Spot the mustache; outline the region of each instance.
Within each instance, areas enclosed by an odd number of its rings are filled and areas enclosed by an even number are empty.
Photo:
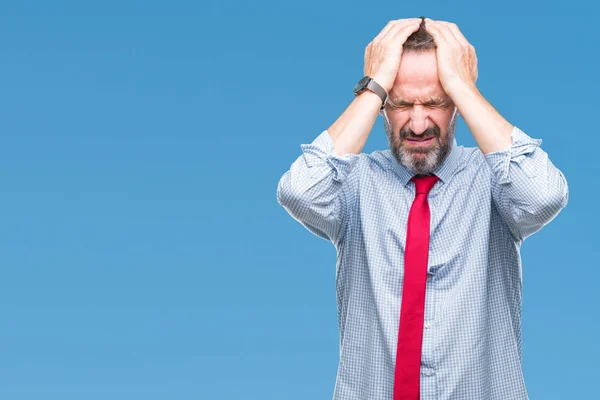
[[[418,135],[413,132],[410,128],[405,128],[400,130],[400,137],[403,139],[411,139],[422,140],[432,138],[439,137],[441,132],[438,126],[434,125],[426,129],[422,134]]]

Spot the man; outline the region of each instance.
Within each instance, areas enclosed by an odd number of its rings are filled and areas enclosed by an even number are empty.
[[[355,88],[356,97],[342,115],[310,144],[301,145],[303,153],[278,182],[277,201],[311,232],[334,243],[337,250],[336,281],[340,346],[340,360],[334,393],[335,400],[444,399],[520,400],[528,398],[521,366],[521,270],[520,247],[523,241],[553,219],[568,202],[568,187],[564,175],[554,166],[540,146],[542,141],[530,137],[504,119],[485,99],[476,87],[477,63],[475,51],[455,24],[423,18],[391,21],[365,49],[365,77]],[[383,115],[390,149],[365,154],[361,152],[379,112]],[[461,114],[479,147],[457,146],[454,136],[457,114]]]

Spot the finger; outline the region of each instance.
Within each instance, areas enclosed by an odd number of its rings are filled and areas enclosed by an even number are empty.
[[[394,36],[389,38],[389,40],[392,46],[397,46],[401,49],[410,35],[419,30],[421,24],[416,24],[418,25],[413,27],[409,26],[402,30],[398,30]]]
[[[380,40],[388,34],[391,29],[395,26],[400,23],[403,23],[420,20],[415,18],[411,18],[409,19],[403,19],[393,20],[389,21],[379,34],[378,34],[374,40],[375,42],[375,39]]]
[[[373,41],[381,39],[391,28],[396,22],[397,24],[397,20],[390,20],[380,32],[373,40]]]
[[[447,38],[452,42],[454,46],[458,47],[462,47],[462,45],[456,36],[447,24],[441,21],[438,21],[439,26],[440,30],[444,33]]]
[[[399,20],[393,20],[389,21],[382,31],[366,46],[365,53],[365,62],[370,58],[373,52],[373,47],[378,47],[381,43],[385,43],[384,39],[389,32],[400,24],[400,26],[404,26],[412,20],[418,20],[416,19],[401,19]]]
[[[469,47],[473,47],[460,30],[456,24],[452,23],[445,23],[452,31],[459,42],[464,45]]]
[[[472,60],[473,64],[473,69],[474,79],[477,80],[478,73],[477,69],[477,65],[478,61],[476,53],[474,46],[470,44],[470,43],[462,33],[456,24],[452,23],[446,23],[445,24],[453,33],[459,42],[468,52]]]
[[[467,39],[463,35],[458,28],[456,24],[443,21],[437,21],[441,24],[450,30],[450,31],[453,35],[459,44],[460,43],[463,47],[467,48],[470,48],[471,46]]]
[[[445,35],[440,29],[440,26],[434,21],[428,18],[425,19],[426,22],[425,27],[427,31],[433,38],[436,46],[445,45],[449,45],[448,40]]]
[[[421,21],[420,19],[413,19],[409,20],[401,20],[397,23],[392,26],[385,36],[381,38],[381,42],[385,42],[385,43],[389,42],[394,41],[397,36],[400,32],[409,32],[407,37],[414,32],[417,31],[420,25]]]
[[[437,35],[438,40],[443,40],[447,44],[453,47],[457,47],[461,45],[454,36],[449,28],[442,24],[441,25],[441,21],[437,21],[429,20],[426,24],[427,29],[434,38],[435,41]]]
[[[468,50],[473,57],[476,58],[475,49],[466,38],[459,29],[457,25],[453,23],[442,21],[436,21],[440,24],[444,26],[451,31],[455,38],[462,47]]]
[[[472,69],[471,72],[474,81],[476,81],[478,76],[477,65],[477,58],[474,47],[472,46],[460,32],[455,24],[443,21],[436,21],[438,29],[445,34],[445,37],[453,36],[452,45],[460,49],[462,53],[467,55],[467,58]]]

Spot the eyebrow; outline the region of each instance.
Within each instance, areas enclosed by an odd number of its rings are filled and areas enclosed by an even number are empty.
[[[430,97],[429,100],[419,103],[427,107],[433,106],[438,107],[442,107],[450,105],[453,102],[449,96],[443,97]],[[404,107],[413,106],[415,102],[409,102],[401,98],[394,98],[396,99],[389,98],[388,102],[390,106],[400,108]]]

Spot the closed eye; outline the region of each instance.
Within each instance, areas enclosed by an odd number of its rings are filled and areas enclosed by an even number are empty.
[[[442,99],[431,99],[425,102],[421,103],[424,107],[432,109],[442,109],[447,108],[452,105],[452,101],[450,97]],[[414,106],[414,103],[409,102],[402,100],[388,100],[388,104],[391,110],[401,110],[409,108]]]
[[[443,100],[430,101],[423,103],[424,106],[430,108],[445,108],[449,107],[452,103],[452,99],[448,98]]]
[[[410,105],[400,105],[388,103],[389,108],[393,110],[401,110],[406,109],[412,106]]]

